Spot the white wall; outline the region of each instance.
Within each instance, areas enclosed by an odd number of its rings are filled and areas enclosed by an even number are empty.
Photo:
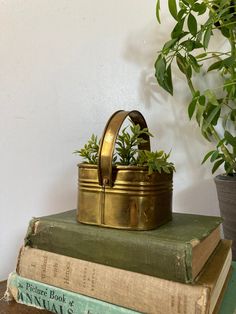
[[[202,139],[197,128],[187,119],[185,102],[190,97],[179,73],[175,78],[176,90],[174,99],[157,87],[154,77],[153,64],[158,50],[166,39],[171,20],[164,6],[162,13],[163,24],[159,26],[155,19],[155,0],[102,0],[98,2],[85,0],[13,0],[0,2],[0,160],[0,280],[6,278],[8,273],[14,269],[17,254],[24,237],[29,220],[33,217],[71,209],[76,207],[77,167],[78,158],[71,153],[82,145],[93,132],[101,136],[104,125],[111,114],[118,109],[136,109],[141,111],[146,118],[149,127],[159,142],[152,142],[153,148],[172,149],[172,157],[177,169],[174,180],[174,211],[216,215],[219,213],[214,183],[208,166],[199,166],[203,155],[209,147]]]

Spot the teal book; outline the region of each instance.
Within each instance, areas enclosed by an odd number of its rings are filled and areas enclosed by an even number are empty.
[[[5,294],[5,299],[9,301],[13,299],[17,302],[23,304],[41,309],[45,309],[57,314],[130,314],[141,313],[121,307],[95,299],[83,295],[58,288],[19,276],[15,273],[11,273],[8,279],[8,283],[7,290]]]
[[[131,271],[166,279],[185,283],[189,283],[193,282],[220,241],[220,226],[222,219],[217,217],[177,213],[173,213],[173,219],[168,223],[156,229],[147,231],[137,231],[121,230],[83,224],[77,222],[76,217],[76,210],[72,210],[61,213],[32,219],[29,225],[25,241],[25,245],[35,248],[67,256]]]

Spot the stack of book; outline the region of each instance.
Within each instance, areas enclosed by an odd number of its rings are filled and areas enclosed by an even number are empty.
[[[231,266],[231,241],[221,239],[220,234],[221,218],[197,215],[174,213],[172,221],[154,230],[146,231],[133,231],[112,229],[82,224],[76,221],[76,211],[72,210],[63,213],[32,219],[29,225],[24,246],[20,251],[17,263],[16,272],[9,274],[7,294],[8,299],[14,298],[17,302],[44,309],[60,314],[75,314],[136,313],[171,314],[212,313],[216,311],[225,287]]]

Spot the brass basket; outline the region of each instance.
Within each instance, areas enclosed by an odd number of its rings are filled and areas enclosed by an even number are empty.
[[[154,172],[149,176],[147,167],[129,166],[113,166],[112,161],[115,143],[120,127],[128,115],[135,124],[139,124],[142,129],[147,127],[144,117],[137,111],[125,111],[121,110],[114,113],[107,123],[100,144],[98,166],[82,163],[78,165],[79,171],[79,182],[77,214],[77,220],[82,223],[114,228],[136,230],[146,230],[153,229],[171,220],[172,216],[172,174]],[[148,135],[143,135],[147,142],[139,146],[139,149],[150,150],[150,141]]]

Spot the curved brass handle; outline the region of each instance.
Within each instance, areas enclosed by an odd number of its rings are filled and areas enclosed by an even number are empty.
[[[98,174],[99,184],[103,186],[107,185],[112,186],[113,182],[112,181],[112,162],[116,139],[119,132],[120,128],[128,115],[135,124],[139,124],[142,129],[147,127],[146,121],[140,112],[135,110],[129,111],[119,110],[112,115],[108,121],[105,127],[100,143],[98,161]],[[147,142],[143,143],[139,145],[139,149],[144,150],[150,150],[150,139],[148,135],[144,134],[142,136]]]

